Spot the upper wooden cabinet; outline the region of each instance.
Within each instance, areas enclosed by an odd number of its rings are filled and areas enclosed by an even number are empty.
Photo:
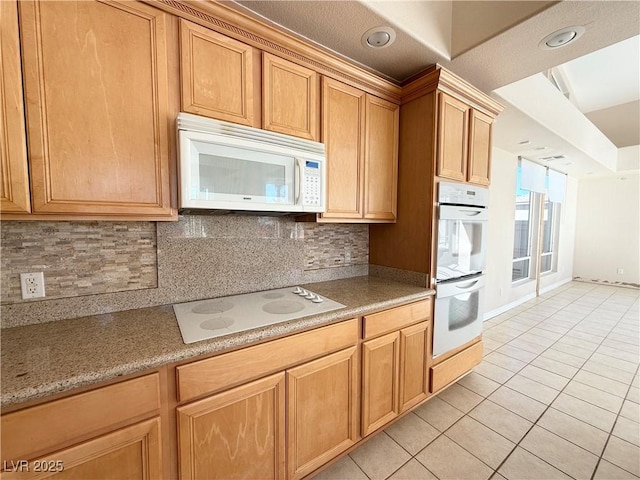
[[[180,19],[180,39],[181,101],[182,111],[259,128],[261,124],[260,111],[260,52],[254,48],[191,22]]]
[[[365,102],[366,94],[357,89],[323,76],[322,91],[323,104],[322,127],[322,140],[325,144],[327,159],[327,210],[321,217],[327,219],[363,219],[364,148]]]
[[[322,87],[323,104],[322,139],[326,146],[327,162],[327,211],[319,216],[319,221],[364,222],[395,222],[396,213],[399,109],[397,105],[375,97],[343,83],[324,77]]]
[[[437,167],[436,172],[438,176],[460,181],[466,181],[467,161],[468,119],[469,106],[463,102],[443,93],[439,93],[438,124],[439,132],[437,154]]]
[[[439,103],[438,114],[438,133],[437,164],[436,173],[439,177],[488,186],[490,181],[491,129],[493,118],[474,109],[465,103],[444,93],[440,92],[438,96]]]
[[[264,129],[317,141],[319,140],[319,120],[320,110],[319,106],[320,90],[319,75],[314,71],[291,62],[267,53],[263,53],[262,109],[263,117],[262,125]]]
[[[176,213],[171,207],[170,167],[171,163],[170,148],[175,112],[170,109],[169,76],[172,71],[168,63],[169,53],[178,43],[175,18],[140,2],[102,2],[94,1],[42,2],[20,2],[20,30],[21,34],[33,213],[81,216],[101,215],[140,218],[173,219]]]
[[[493,118],[471,108],[470,114],[468,166],[467,173],[467,181],[471,183],[488,186],[490,183],[491,141],[491,133]]]
[[[367,94],[366,101],[365,180],[365,187],[364,218],[379,221],[394,221],[396,217],[398,147],[399,123],[399,106]]]
[[[18,26],[18,16],[17,3],[13,1],[1,1],[0,6],[0,159],[0,211],[4,213],[10,212],[19,213],[29,213],[31,209],[27,160],[25,130],[25,121],[23,105],[23,97]]]

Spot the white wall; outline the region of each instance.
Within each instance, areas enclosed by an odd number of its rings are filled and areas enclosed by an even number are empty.
[[[640,173],[626,173],[615,176],[581,179],[579,183],[576,234],[576,242],[573,273],[575,277],[591,281],[605,281],[611,283],[623,283],[640,284]],[[624,268],[624,274],[617,274],[618,268]]]
[[[535,280],[526,281],[515,286],[511,283],[515,217],[515,203],[517,156],[495,147],[492,152],[492,164],[490,194],[487,260],[487,282],[485,290],[485,318],[495,315],[507,306],[519,303],[535,296],[536,284]],[[556,272],[546,274],[541,277],[541,291],[571,280],[574,254],[575,215],[577,202],[577,182],[569,178],[566,200],[561,209],[561,223],[558,250],[558,267]]]

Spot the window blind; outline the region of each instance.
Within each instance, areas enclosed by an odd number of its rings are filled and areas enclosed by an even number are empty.
[[[552,170],[548,170],[548,197],[550,202],[559,203],[564,203],[566,189],[567,177],[566,175],[556,171]]]
[[[521,184],[519,188],[533,192],[544,193],[546,192],[545,183],[546,171],[546,167],[535,163],[521,157],[520,161],[521,169]]]

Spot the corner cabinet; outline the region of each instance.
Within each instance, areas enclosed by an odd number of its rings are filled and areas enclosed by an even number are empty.
[[[48,216],[154,219],[176,219],[176,212],[172,209],[171,168],[175,154],[171,148],[175,110],[170,92],[171,60],[177,61],[177,25],[174,17],[140,2],[116,2],[82,1],[60,2],[19,2],[23,77],[27,124],[32,214]],[[60,28],[63,24],[74,28]]]
[[[474,109],[464,102],[440,91],[438,97],[438,144],[436,158],[436,173],[438,177],[481,185],[488,186],[490,181],[491,129],[493,118]]]
[[[396,216],[398,144],[399,124],[399,106],[365,93],[355,88],[325,77],[323,81],[323,132],[322,139],[326,146],[327,160],[327,211],[317,217],[320,222],[395,222]]]

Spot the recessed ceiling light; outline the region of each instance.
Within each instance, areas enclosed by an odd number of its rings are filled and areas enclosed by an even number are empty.
[[[556,31],[548,35],[540,41],[538,45],[541,49],[548,50],[563,47],[579,38],[584,34],[585,30],[584,26],[571,26]]]
[[[538,151],[545,150],[548,148],[543,146],[542,146],[540,147],[534,147],[533,150]]]
[[[378,26],[370,29],[363,34],[361,41],[363,46],[371,48],[385,48],[394,43],[396,36],[396,32],[392,28],[385,26]]]
[[[529,145],[531,143],[530,140],[524,140],[517,143],[520,145]]]

